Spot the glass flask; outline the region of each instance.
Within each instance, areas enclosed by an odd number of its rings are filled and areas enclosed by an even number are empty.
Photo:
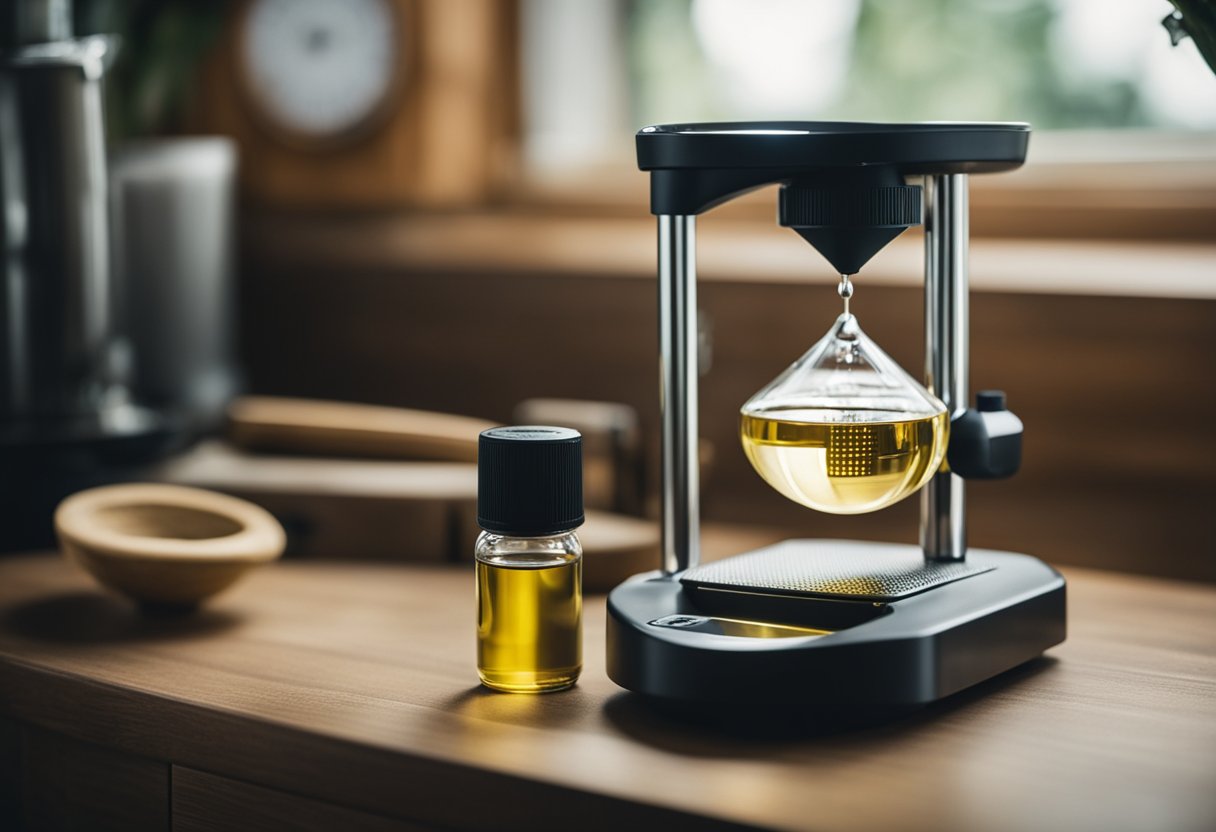
[[[753,467],[770,486],[791,500],[816,510],[836,514],[855,514],[874,511],[896,503],[922,487],[941,467],[948,440],[949,420],[945,405],[917,382],[865,335],[847,307],[823,338],[779,376],[749,399],[741,408],[740,432],[743,448]]]

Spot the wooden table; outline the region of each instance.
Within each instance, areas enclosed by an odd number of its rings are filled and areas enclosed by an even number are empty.
[[[586,672],[575,690],[541,697],[495,695],[475,686],[472,573],[457,567],[284,563],[258,572],[194,619],[144,620],[56,558],[29,556],[0,562],[0,824],[23,815],[31,827],[65,827],[84,816],[90,828],[272,828],[660,830],[759,827],[809,830],[1216,829],[1216,589],[1091,571],[1070,571],[1070,639],[1047,657],[935,707],[877,728],[821,736],[745,737],[677,723],[652,714],[610,682],[603,671],[604,603],[598,597],[586,605]]]

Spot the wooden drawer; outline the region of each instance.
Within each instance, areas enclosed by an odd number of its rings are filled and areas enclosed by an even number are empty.
[[[0,829],[38,830],[169,830],[169,766],[165,763],[81,741],[32,726],[0,721]]]
[[[388,818],[179,766],[172,766],[171,828],[176,832],[226,832],[237,828],[251,832],[289,829],[304,832],[329,832],[334,829],[352,832],[433,832],[434,828]]]

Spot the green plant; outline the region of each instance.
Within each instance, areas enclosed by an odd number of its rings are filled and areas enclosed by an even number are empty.
[[[1176,11],[1167,16],[1162,22],[1170,35],[1171,41],[1175,46],[1188,36],[1193,40],[1209,67],[1216,73],[1216,0],[1170,0]]]
[[[77,0],[74,11],[74,27],[79,34],[99,33],[116,34],[119,39],[119,52],[107,80],[107,121],[112,138],[124,139],[173,131],[179,121],[185,98],[195,81],[198,66],[219,34],[230,3],[221,1],[202,3],[191,0]]]

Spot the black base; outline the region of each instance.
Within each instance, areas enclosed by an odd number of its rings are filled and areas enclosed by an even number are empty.
[[[608,599],[607,668],[610,678],[624,688],[662,701],[761,707],[820,706],[896,710],[928,704],[1029,661],[1066,638],[1066,585],[1061,575],[1041,561],[1027,555],[971,549],[966,563],[987,570],[888,601],[742,587],[687,587],[678,577],[652,573],[634,577],[612,591]],[[789,541],[781,547],[786,558],[792,547],[873,556],[875,549],[903,548],[853,541]],[[724,630],[750,634],[729,636]]]

